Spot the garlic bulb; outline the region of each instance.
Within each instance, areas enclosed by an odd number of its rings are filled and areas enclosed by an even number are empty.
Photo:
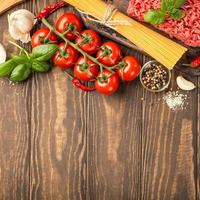
[[[197,87],[194,85],[195,84],[187,80],[181,76],[178,76],[176,80],[177,82],[178,87],[183,90],[189,91],[194,89]]]
[[[4,63],[6,60],[6,51],[2,44],[0,42],[0,64]]]
[[[14,12],[10,15],[8,15],[9,31],[10,34],[13,39],[22,41],[23,43],[27,43],[31,40],[30,36],[30,32],[36,22],[35,17],[30,11],[23,9],[21,9]]]

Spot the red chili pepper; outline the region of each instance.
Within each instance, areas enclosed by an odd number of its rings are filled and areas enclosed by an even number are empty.
[[[75,87],[84,91],[94,91],[97,89],[94,87],[90,87],[85,85],[81,83],[79,79],[75,78],[70,74],[66,71],[63,71],[64,73],[68,75],[68,76],[71,80],[71,81]]]
[[[198,57],[191,62],[191,66],[195,68],[198,67],[200,67],[200,56]]]
[[[184,66],[188,66],[194,68],[200,67],[200,56],[198,57],[193,60],[192,60],[190,64],[183,64]]]
[[[65,2],[61,1],[62,2],[58,2],[43,9],[36,17],[38,20],[42,20],[42,19],[47,17],[52,13],[58,9],[65,6],[66,4]]]
[[[72,78],[71,80],[74,86],[84,91],[94,91],[97,89],[94,87],[90,87],[83,84],[77,79],[76,78]]]

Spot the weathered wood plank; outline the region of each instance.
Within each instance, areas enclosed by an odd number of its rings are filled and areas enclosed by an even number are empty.
[[[141,146],[141,103],[141,91],[142,91],[138,80],[136,82],[124,84],[123,85],[118,93],[112,96],[104,96],[94,93],[89,96],[89,104],[87,124],[88,138],[87,136],[88,150],[87,154],[88,160],[88,199],[97,199],[101,200],[106,199],[140,199],[140,186]],[[126,53],[134,53],[130,51]]]
[[[70,83],[65,78],[61,71],[55,68],[51,74],[35,76],[32,89],[33,98],[32,117],[31,126],[32,124],[31,143],[31,199],[84,199],[85,195],[86,173],[86,126],[85,126],[87,94],[81,93],[72,87]]]
[[[1,118],[0,123],[0,200],[10,200],[14,199],[18,200],[27,199],[29,198],[29,172],[30,151],[29,147],[30,143],[30,112],[31,80],[25,83],[14,85],[10,85],[8,79],[0,79],[0,114]],[[7,13],[0,17],[1,31],[0,36],[0,40],[4,45],[6,47],[8,54],[12,53],[17,50],[7,43],[10,39],[8,32],[7,21]]]
[[[1,118],[0,123],[0,199],[20,199],[28,199],[29,189],[29,165],[30,153],[29,149],[30,139],[30,122],[29,101],[30,91],[29,93],[30,86],[28,83],[15,86],[9,85],[8,81],[4,79],[0,81],[1,88],[0,91],[1,98],[0,99],[0,114]]]
[[[142,147],[142,199],[148,200],[159,199],[169,199],[184,200],[188,199],[195,200],[196,198],[196,151],[197,123],[196,117],[197,111],[197,106],[196,102],[197,96],[197,91],[188,93],[189,98],[188,102],[189,104],[186,110],[182,111],[170,111],[162,101],[163,96],[162,94],[158,95],[150,94],[147,92],[144,93],[143,115]],[[192,80],[196,83],[196,78]],[[174,73],[174,81],[176,75]],[[176,87],[174,82],[173,86]]]
[[[33,78],[32,91],[31,134],[31,169],[30,192],[30,199],[40,200],[47,199],[85,199],[86,195],[86,130],[87,100],[87,93],[82,92],[73,87],[69,80],[67,78],[58,68],[54,68],[50,73],[42,75],[35,75]],[[34,1],[36,11],[55,1]],[[50,17],[49,20],[53,25],[58,16],[68,9],[62,9]]]
[[[125,199],[142,199],[146,200],[163,199],[174,199],[187,200],[200,199],[200,155],[200,149],[199,125],[197,99],[197,91],[190,92],[189,106],[186,111],[173,112],[168,109],[162,101],[163,94],[154,95],[143,90],[139,81],[123,84],[119,92],[112,96],[104,96],[97,93],[85,93],[74,88],[58,68],[54,68],[50,73],[34,75],[28,82],[14,86],[8,85],[8,80],[0,79],[0,113],[1,117],[0,126],[0,199],[49,199],[110,199]],[[22,5],[36,13],[36,12],[47,5],[54,2],[54,0],[44,1],[33,0]],[[6,14],[0,20],[4,31],[0,38],[7,47],[9,52],[14,52],[8,44],[9,36],[7,31]],[[62,14],[67,9],[63,9],[50,17],[51,22],[55,21],[58,15]],[[128,53],[135,53],[130,50],[124,49]],[[196,82],[195,78],[191,79]],[[175,81],[175,73],[173,79]]]

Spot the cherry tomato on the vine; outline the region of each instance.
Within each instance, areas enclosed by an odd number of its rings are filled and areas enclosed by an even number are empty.
[[[40,29],[34,33],[32,37],[31,38],[31,44],[32,48],[33,48],[40,45],[45,44],[53,43],[53,44],[57,43],[57,37],[54,33],[50,32],[51,31],[47,28],[42,28]]]
[[[60,32],[61,33],[66,33],[65,35],[67,39],[72,40],[74,40],[81,31],[82,29],[82,22],[78,16],[72,13],[66,13],[59,18],[56,23],[56,30]]]
[[[67,69],[68,68],[73,67],[76,62],[78,58],[78,54],[77,50],[76,50],[72,47],[69,45],[64,44],[66,43],[62,43],[60,44],[59,45],[59,51],[53,56],[53,60],[54,64],[63,69]]]
[[[121,65],[116,71],[121,80],[128,81],[132,81],[137,78],[139,74],[141,69],[141,65],[138,59],[133,56],[126,56],[125,58],[124,56],[122,63],[121,61]]]
[[[95,53],[96,53],[99,48],[101,44],[101,40],[100,36],[96,31],[92,30],[88,29],[90,30],[84,30],[81,34],[76,40],[75,43],[80,46],[82,50],[91,55]]]
[[[110,94],[114,94],[112,93],[116,92],[119,87],[119,79],[117,74],[115,73],[113,73],[107,70],[103,70],[103,72],[99,74],[96,81],[95,82],[95,86],[97,90],[97,91],[103,94],[109,95]]]
[[[122,52],[118,44],[115,43],[111,41],[107,41],[109,42],[106,42],[101,46],[99,51],[97,53],[97,57],[99,61],[103,64],[107,66],[112,66],[116,65],[121,58],[122,56]]]
[[[74,72],[75,78],[76,76],[79,80],[86,81],[90,81],[94,79],[98,76],[99,70],[99,66],[92,61],[88,59],[83,57],[82,55],[78,60],[74,68]]]

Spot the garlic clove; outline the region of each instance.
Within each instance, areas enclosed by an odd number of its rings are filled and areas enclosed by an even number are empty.
[[[9,15],[8,14],[9,32],[12,38],[16,40],[20,40],[24,43],[28,43],[31,39],[30,36],[30,32],[36,22],[35,17],[30,11],[23,9],[19,9],[21,10],[18,10]]]
[[[3,45],[0,43],[0,64],[4,63],[6,60],[6,51]]]
[[[29,11],[25,9],[19,9],[21,10],[14,11],[14,12],[10,14],[10,19],[12,20],[18,16],[18,15],[22,15],[30,19],[30,20],[34,20],[35,18],[34,14]]]
[[[11,37],[16,40],[19,40],[22,34],[17,28],[14,24],[9,24],[9,32]]]
[[[178,87],[183,90],[189,91],[194,89],[197,87],[192,82],[187,80],[181,76],[178,76],[176,80],[177,82]]]
[[[19,19],[16,18],[15,25],[21,33],[26,33],[30,32],[33,26],[34,25],[33,20],[29,20],[26,16],[20,15],[22,16],[17,16],[21,18]]]
[[[31,38],[30,33],[26,33],[28,34],[22,34],[19,40],[23,43],[27,43],[31,41]]]
[[[9,27],[9,32],[12,38],[16,40],[20,40],[21,42],[26,43],[30,42],[31,39],[30,34],[31,33],[25,33],[25,34],[20,32],[16,27],[15,25]]]

